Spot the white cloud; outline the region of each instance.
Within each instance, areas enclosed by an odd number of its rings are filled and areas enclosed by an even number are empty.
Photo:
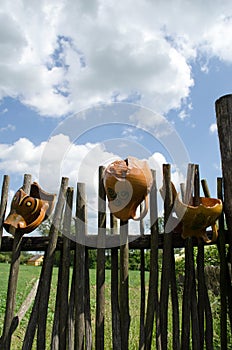
[[[104,144],[97,143],[77,144],[71,143],[69,136],[60,134],[52,137],[48,142],[42,142],[36,146],[29,140],[25,138],[21,138],[11,145],[5,144],[0,144],[0,169],[3,173],[7,173],[11,175],[21,175],[25,173],[29,173],[33,176],[33,181],[37,181],[48,190],[53,191],[57,191],[59,187],[61,176],[69,177],[70,185],[75,187],[77,181],[82,182],[87,184],[90,193],[97,193],[98,170],[99,166],[106,166],[115,160],[121,157],[117,154],[106,150]],[[159,152],[155,152],[147,160],[151,168],[156,170],[159,186],[161,186],[162,178],[162,165],[167,163],[165,156]],[[175,183],[178,183],[178,176],[175,174]],[[173,174],[178,172],[173,168]]]
[[[99,102],[122,101],[126,99],[140,103],[160,113],[164,113],[174,108],[179,108],[187,97],[194,82],[191,75],[191,63],[202,55],[215,56],[230,63],[232,62],[231,43],[232,11],[230,1],[183,1],[149,1],[143,2],[128,0],[116,6],[114,2],[104,0],[86,1],[62,0],[58,2],[54,0],[31,2],[17,0],[13,2],[3,0],[1,4],[0,21],[0,47],[2,54],[0,60],[0,98],[7,96],[20,99],[23,103],[37,110],[41,115],[57,117],[72,112]]]
[[[106,166],[120,157],[112,152],[109,152],[105,149],[103,144],[97,143],[96,144],[90,143],[78,145],[71,142],[68,136],[60,134],[51,137],[50,141],[42,142],[36,146],[29,140],[25,138],[21,138],[12,145],[4,144],[0,144],[0,172],[7,173],[12,177],[16,176],[21,178],[23,174],[27,173],[32,174],[32,181],[38,181],[42,188],[51,193],[58,193],[61,177],[64,176],[69,178],[69,186],[73,186],[76,194],[76,186],[77,182],[85,184],[88,206],[87,206],[89,222],[88,226],[89,232],[96,232],[96,224],[98,209],[98,173],[100,165]],[[156,152],[147,159],[150,168],[156,170],[156,178],[158,190],[161,188],[163,179],[162,170],[163,164],[167,163],[165,156],[162,153]],[[172,180],[178,188],[180,182],[183,182],[184,176],[174,167],[172,167]],[[158,191],[159,207],[159,214],[162,215],[163,205]],[[139,232],[138,223],[131,226],[135,232]],[[13,193],[18,188],[11,189],[11,198]]]
[[[211,134],[217,133],[217,125],[218,124],[214,123],[212,125],[211,123],[209,130]]]
[[[0,128],[0,132],[9,131],[7,130],[14,131],[15,130],[15,126],[11,124],[6,125],[8,126],[2,127]]]

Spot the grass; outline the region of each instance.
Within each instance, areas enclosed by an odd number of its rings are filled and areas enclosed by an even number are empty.
[[[140,273],[137,271],[130,271],[129,279],[130,307],[131,322],[129,338],[130,350],[138,349],[139,339],[140,307]],[[20,265],[20,269],[17,289],[16,308],[16,312],[17,312],[30,291],[35,282],[39,277],[41,268],[32,266]],[[105,349],[109,350],[112,349],[111,310],[110,291],[110,271],[106,269],[105,292]],[[4,318],[10,264],[0,263],[0,283],[1,287],[0,294],[0,333],[2,333],[2,329]],[[47,349],[50,349],[50,337],[53,321],[55,306],[56,288],[57,284],[58,268],[54,268],[49,304],[47,320]],[[215,349],[220,349],[219,312],[220,303],[216,301],[214,296],[211,294],[211,302],[214,324],[214,343]],[[23,340],[31,309],[29,310],[13,335],[12,342],[12,349],[17,350],[21,349]],[[95,325],[95,315],[96,311],[95,307],[96,293],[96,270],[90,270],[91,309],[92,325],[93,335],[94,337]],[[170,306],[169,314],[168,339],[172,339],[171,308]],[[145,273],[146,287],[146,296],[147,292],[149,274]],[[180,304],[181,306],[182,293],[180,293]],[[169,348],[172,349],[172,345],[170,340]],[[34,344],[33,349],[36,349],[36,344]],[[155,349],[155,344],[153,344],[153,349]],[[180,318],[181,316],[181,309],[180,311]]]

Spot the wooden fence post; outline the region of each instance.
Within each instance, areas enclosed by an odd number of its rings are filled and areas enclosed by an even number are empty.
[[[111,249],[111,300],[112,322],[112,336],[113,350],[121,350],[121,342],[120,321],[120,312],[119,303],[118,282],[119,282],[118,275],[118,249],[119,248],[115,247]],[[117,220],[115,216],[111,213],[110,214],[110,221],[111,231],[114,235],[117,228]]]
[[[193,345],[198,347],[194,347],[194,349],[199,349],[199,327],[197,308],[196,288],[195,275],[195,268],[193,250],[193,245],[192,238],[188,237],[185,241],[185,275],[183,296],[182,313],[182,325],[181,348],[183,350],[188,350],[190,347],[190,316],[192,320],[192,337]],[[192,193],[194,186],[195,168],[195,164],[189,164],[188,169],[185,194],[184,197],[184,202],[187,204],[191,203]]]
[[[39,305],[38,314],[38,321],[37,344],[37,348],[42,350],[46,348],[46,329],[48,306],[52,275],[53,263],[56,246],[62,218],[63,210],[66,198],[66,193],[68,185],[69,178],[63,177],[61,183],[60,190],[53,218],[52,223],[49,234],[49,244],[45,255],[42,272],[41,279],[40,301]]]
[[[103,175],[104,167],[100,166],[99,169],[99,197],[98,210],[99,210],[98,217],[98,243],[100,246],[97,250],[97,260],[96,283],[96,343],[96,349],[100,350],[104,350],[104,332],[105,310],[105,248],[104,248],[106,229],[106,195],[105,190],[103,184]]]
[[[157,190],[156,179],[156,175],[155,171],[152,171],[153,178],[153,182],[150,193],[150,208],[151,236],[150,259],[150,269],[149,282],[147,302],[147,309],[145,325],[145,350],[150,350],[152,345],[152,338],[154,321],[155,319],[156,331],[156,348],[159,349],[161,348],[160,335],[160,325],[159,308],[158,285],[159,278],[158,253],[158,237],[159,233],[158,220]]]
[[[121,348],[127,350],[128,350],[129,336],[130,321],[129,304],[129,254],[128,231],[128,221],[124,222],[120,220],[120,238],[122,242],[120,249],[120,307],[120,318],[121,326],[120,324],[121,332]]]
[[[172,261],[171,257],[172,253],[172,233],[166,230],[166,224],[171,213],[172,205],[171,175],[170,164],[163,164],[163,179],[165,192],[164,205],[164,238],[163,253],[162,268],[161,279],[160,302],[160,315],[161,337],[161,344],[163,350],[167,349],[168,343],[167,333],[168,325],[168,310],[169,288],[171,280],[171,267]]]
[[[232,94],[231,94],[220,97],[215,103],[218,132],[220,147],[222,167],[223,178],[224,194],[224,209],[228,231],[229,250],[228,253],[228,262],[230,262],[230,266],[232,266],[232,178],[231,174],[232,164]],[[230,277],[227,289],[228,307],[231,330],[232,332],[232,282]]]
[[[70,256],[70,240],[67,236],[70,232],[72,215],[73,197],[73,188],[68,187],[67,192],[67,197],[64,215],[63,226],[62,230],[63,242],[62,249],[60,253],[59,269],[58,278],[56,297],[56,303],[53,323],[53,327],[51,341],[51,350],[66,350],[66,331],[68,308],[69,282]]]
[[[6,310],[4,324],[3,333],[0,344],[2,348],[6,350],[10,349],[11,340],[12,332],[16,329],[12,330],[11,328],[14,315],[15,305],[17,285],[19,269],[22,238],[23,236],[21,232],[15,232],[13,243],[12,254],[12,259],[11,263],[9,279],[8,284],[8,288],[6,306]],[[22,188],[25,193],[29,194],[30,190],[31,182],[31,175],[25,173],[24,178],[24,182]]]
[[[230,262],[232,265],[232,178],[231,174],[232,164],[232,94],[231,94],[220,97],[215,103],[218,132],[220,147],[222,167],[224,190],[224,208],[226,219],[227,224],[229,232],[230,254]]]
[[[48,303],[50,291],[50,287],[52,275],[53,261],[58,237],[59,229],[62,217],[63,208],[66,196],[66,192],[68,184],[68,178],[62,178],[61,183],[60,190],[53,217],[52,224],[50,228],[49,237],[49,241],[45,256],[44,262],[42,267],[39,284],[33,307],[28,324],[24,338],[22,350],[27,350],[31,349],[33,342],[37,326],[38,326],[37,343],[37,348],[43,350],[45,349],[46,345],[46,323],[47,319]]]
[[[199,304],[199,299],[200,295],[203,295],[203,299],[202,306],[204,307],[205,317],[205,340],[206,348],[209,349],[213,348],[213,320],[209,297],[205,278],[204,267],[205,263],[204,254],[204,245],[202,241],[202,239],[198,244],[198,250],[199,260],[197,256],[197,264],[199,264],[198,273],[198,288],[201,288],[200,285],[202,285],[202,291],[198,294],[198,306]],[[210,197],[210,192],[208,188],[207,182],[204,178],[201,182],[205,197]],[[201,321],[204,326],[204,322],[199,318],[199,324],[201,328]],[[199,305],[198,308],[199,310]]]
[[[75,263],[76,269],[75,275],[76,277],[75,304],[75,319],[76,323],[75,342],[74,350],[83,350],[85,341],[85,291],[85,246],[77,241],[76,246],[75,256],[76,264]],[[76,237],[84,237],[86,234],[86,205],[85,184],[81,183],[77,183],[76,209],[76,223],[75,227],[76,233]]]
[[[7,205],[8,192],[10,179],[8,175],[4,175],[2,187],[1,197],[0,208],[0,251],[1,249],[2,238],[3,230],[3,223],[5,215],[5,213]]]

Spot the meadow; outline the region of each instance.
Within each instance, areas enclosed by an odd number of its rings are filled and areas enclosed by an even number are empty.
[[[130,271],[130,298],[131,322],[130,339],[131,349],[137,349],[137,345],[139,340],[139,326],[140,310],[139,306],[140,300],[140,275],[138,271]],[[24,265],[20,265],[20,269],[18,282],[16,304],[16,314],[21,305],[26,298],[34,284],[40,275],[41,267],[37,267]],[[106,299],[105,306],[106,310],[105,317],[105,349],[112,349],[111,341],[112,337],[111,324],[111,312],[110,289],[110,270],[106,270],[106,286],[105,293]],[[1,334],[4,320],[5,307],[7,291],[8,279],[10,264],[0,263],[0,270],[0,332]],[[50,338],[53,321],[55,306],[56,289],[58,273],[58,268],[54,266],[49,305],[47,323],[47,349],[50,345]],[[26,315],[13,335],[12,342],[12,349],[17,350],[21,349],[24,336],[31,308],[30,308]],[[91,306],[92,325],[93,333],[94,333],[95,308],[96,288],[96,272],[92,269],[90,272]],[[146,282],[148,282],[148,273],[146,273]],[[36,349],[36,345],[32,347]]]
[[[129,280],[130,309],[131,321],[130,328],[129,349],[131,350],[138,349],[139,339],[140,309],[140,271],[130,271]],[[27,296],[37,279],[39,278],[41,267],[37,267],[24,265],[20,265],[20,269],[18,283],[16,303],[16,313]],[[111,312],[110,289],[110,270],[106,270],[105,309],[105,349],[110,350],[112,347]],[[4,320],[5,305],[10,264],[0,263],[0,270],[0,333],[2,333],[2,328]],[[50,337],[52,328],[55,306],[56,289],[58,273],[58,267],[53,267],[53,274],[48,313],[47,320],[47,349],[50,349]],[[220,338],[219,297],[215,297],[209,290],[214,323],[214,343],[215,349],[220,349]],[[21,348],[31,309],[29,310],[13,335],[12,342],[12,350],[20,350]],[[95,318],[96,278],[96,272],[93,268],[90,272],[91,306],[91,311],[93,336],[94,338]],[[145,274],[146,292],[149,278],[149,274],[147,271]],[[171,335],[172,331],[171,318],[170,314],[169,321],[169,334]],[[179,295],[180,309],[181,309],[182,291],[180,288]],[[36,349],[36,344],[34,344],[32,349]],[[172,345],[169,343],[169,349],[172,349]],[[155,342],[151,348],[155,349]],[[180,318],[181,316],[181,310],[180,311]]]

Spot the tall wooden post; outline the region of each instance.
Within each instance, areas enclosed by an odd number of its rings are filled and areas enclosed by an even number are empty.
[[[224,209],[228,231],[229,249],[228,260],[232,266],[232,178],[231,174],[232,170],[232,94],[223,96],[216,101],[216,113],[220,146],[222,166],[223,179],[224,191]],[[228,303],[228,310],[231,328],[232,331],[232,285],[229,276],[228,269],[226,269],[228,278],[226,278],[227,284],[226,290],[222,287],[223,279],[222,280],[224,269],[221,273],[221,293],[226,292]],[[221,344],[224,348],[227,342],[226,335],[226,317],[223,316],[221,323]],[[223,241],[221,236],[220,243],[220,252],[223,253]],[[225,305],[222,302],[222,312],[226,312]],[[221,255],[222,264],[225,259],[225,255],[223,258]],[[222,294],[221,296],[226,297]]]
[[[232,169],[232,94],[231,94],[220,97],[215,103],[216,109],[216,114],[221,155],[222,169],[224,185],[224,209],[226,217],[226,220],[229,232],[230,254],[230,261],[232,264],[232,175],[231,177]]]

